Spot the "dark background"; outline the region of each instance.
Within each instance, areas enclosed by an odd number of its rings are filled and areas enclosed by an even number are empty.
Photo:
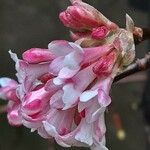
[[[14,64],[10,58],[8,51],[10,49],[17,53],[19,56],[24,51],[32,47],[43,47],[47,48],[48,43],[53,40],[60,39],[64,39],[69,40],[69,31],[63,26],[59,20],[58,16],[60,12],[66,8],[69,4],[69,0],[4,0],[0,0],[0,76],[7,76],[15,78],[15,71]],[[132,78],[132,77],[125,80],[124,82],[115,84],[112,89],[111,95],[112,95],[113,104],[106,114],[107,130],[107,145],[110,150],[147,150],[146,145],[147,137],[145,131],[146,124],[142,112],[138,106],[141,102],[145,85],[146,78],[145,73],[140,73]],[[101,11],[104,15],[112,20],[112,21],[117,23],[121,27],[125,27],[125,14],[128,13],[132,17],[135,22],[136,26],[147,27],[149,23],[149,19],[148,12],[150,12],[149,7],[148,0],[87,0],[87,2],[95,7]],[[48,150],[48,142],[40,137],[35,133],[30,133],[30,131],[24,127],[16,128],[10,126],[7,122],[5,114],[0,114],[0,150]],[[121,119],[123,128],[126,133],[126,138],[121,141],[116,136],[116,129],[112,121],[112,115],[114,112],[114,110],[119,114]],[[141,45],[136,48],[137,53],[137,57],[143,57],[145,52],[148,50],[148,43],[144,41]],[[55,149],[57,150],[66,149],[60,147],[55,144]],[[78,148],[70,148],[73,149],[80,149]]]

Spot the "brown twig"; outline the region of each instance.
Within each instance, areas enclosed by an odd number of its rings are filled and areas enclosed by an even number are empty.
[[[144,58],[140,59],[138,59],[135,63],[130,65],[124,72],[115,77],[114,82],[116,82],[130,75],[134,74],[138,72],[143,71],[149,68],[150,68],[150,53],[146,54]]]

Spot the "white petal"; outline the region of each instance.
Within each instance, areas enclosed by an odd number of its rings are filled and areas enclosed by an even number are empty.
[[[66,67],[65,67],[61,69],[58,75],[60,78],[64,78],[65,79],[73,77],[80,69],[80,68],[75,69],[73,70]]]
[[[75,89],[74,90],[73,84],[68,84],[63,87],[64,93],[63,97],[62,98],[63,101],[66,107],[67,108],[72,107],[74,103],[75,104],[78,100],[80,92]]]
[[[62,99],[63,92],[64,91],[60,90],[58,91],[51,97],[50,101],[50,105],[51,107],[59,109],[63,107],[64,105]]]
[[[59,78],[60,77],[57,77],[53,79],[53,83],[56,85],[62,85],[64,82],[64,80]]]
[[[59,138],[55,138],[56,142],[60,145],[64,147],[71,147],[71,145],[66,144],[63,140]]]
[[[74,50],[79,52],[82,53],[84,52],[80,45],[77,44],[72,42],[69,42],[69,44]]]
[[[98,94],[98,90],[93,90],[95,91],[90,90],[88,91],[86,91],[81,94],[80,99],[81,102],[87,102],[88,101],[94,97]]]
[[[12,80],[12,79],[6,77],[2,77],[1,79],[0,77],[0,87],[10,86],[9,85]]]
[[[57,136],[58,134],[58,132],[57,132],[55,127],[47,122],[48,121],[43,121],[43,124],[45,129],[48,134],[49,135],[53,137]]]
[[[19,61],[18,60],[18,58],[16,54],[14,52],[13,54],[11,50],[9,50],[9,53],[11,57],[14,61],[15,62]]]
[[[91,150],[108,150],[108,148],[107,148],[101,143],[98,145],[93,145],[91,146]]]
[[[66,66],[70,68],[71,69],[76,69],[80,67],[80,63],[81,63],[83,59],[83,55],[80,53],[78,53],[74,51],[75,52],[72,52],[65,56],[63,63],[64,67]]]
[[[55,59],[51,62],[51,63],[49,67],[49,72],[53,73],[54,75],[58,75],[59,71],[63,68],[63,63],[64,57],[59,57]]]
[[[60,56],[64,56],[73,51],[74,49],[70,46],[68,41],[60,40],[56,41],[52,41],[51,43],[49,43],[48,47],[51,52],[56,56],[59,57]]]
[[[78,133],[76,134],[75,139],[81,142],[88,144],[90,147],[93,143],[93,139],[92,134],[93,133],[92,128],[92,124],[89,124],[84,121],[86,120],[82,120],[81,124],[82,123],[83,124],[80,129]]]

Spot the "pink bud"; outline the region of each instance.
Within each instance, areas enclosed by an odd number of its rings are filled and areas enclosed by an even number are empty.
[[[96,18],[96,14],[93,14],[93,12],[88,10],[83,7],[79,5],[77,6],[69,6],[66,11],[65,11],[61,13],[60,13],[59,17],[61,21],[62,21],[64,25],[73,29],[78,29],[76,30],[85,29],[90,29],[99,25],[98,20]]]
[[[39,99],[34,99],[36,100],[26,103],[25,103],[23,107],[26,109],[34,111],[34,110],[38,110],[41,106],[41,100]]]
[[[113,67],[116,60],[117,56],[115,51],[112,51],[111,53],[106,56],[102,57],[96,64],[93,68],[93,71],[96,75],[101,76],[109,76],[112,72]]]
[[[94,28],[93,27],[92,34],[91,33],[92,37],[93,38],[99,40],[97,39],[101,40],[99,39],[104,39],[108,34],[109,31],[107,27],[105,26],[100,26],[102,27]]]
[[[53,60],[54,59],[54,55],[49,51],[46,49],[34,48],[32,48],[24,52],[22,56],[24,60],[30,63],[39,63]]]
[[[70,28],[77,30],[85,30],[84,32],[91,30],[94,28],[105,25],[106,27],[107,25],[108,29],[113,30],[117,28],[118,28],[118,26],[106,18],[106,17],[93,7],[81,1],[75,0],[71,2],[73,6],[69,6],[64,12],[60,13],[59,17],[61,21],[62,21],[64,25]]]

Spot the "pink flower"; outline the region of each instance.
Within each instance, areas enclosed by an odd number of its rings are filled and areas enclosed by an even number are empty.
[[[83,37],[91,37],[94,39],[103,39],[107,36],[109,32],[111,32],[115,31],[118,27],[115,23],[112,22],[108,19],[101,13],[93,7],[81,1],[80,1],[74,0],[76,1],[72,1],[72,6],[69,6],[65,11],[60,13],[59,17],[60,19],[66,27],[68,27],[75,30],[76,31],[71,33],[72,38],[76,40]],[[80,34],[80,38],[79,36]]]
[[[106,149],[104,146],[105,133],[104,112],[107,106],[110,104],[111,100],[109,93],[113,79],[118,72],[127,61],[125,55],[129,52],[128,56],[132,55],[128,49],[133,43],[129,42],[126,47],[122,44],[128,41],[120,38],[125,35],[128,39],[128,34],[124,30],[120,30],[117,37],[113,39],[112,43],[90,48],[82,48],[77,44],[65,41],[54,41],[49,44],[47,49],[30,49],[23,53],[23,60],[17,58],[16,54],[9,52],[16,65],[17,75],[19,83],[14,82],[16,81],[0,79],[2,87],[0,90],[0,94],[5,98],[9,100],[8,108],[8,117],[10,124],[17,125],[23,124],[25,126],[31,129],[31,131],[36,131],[44,138],[49,138],[54,137],[58,144],[66,147],[73,146],[82,146],[102,149]]]
[[[54,41],[49,44],[47,49],[34,48],[26,51],[22,54],[23,59],[18,59],[17,55],[10,51],[11,58],[15,61],[18,81],[18,83],[13,80],[6,78],[0,78],[0,97],[8,100],[8,119],[10,124],[18,126],[22,124],[31,129],[32,132],[35,131],[44,138],[55,138],[56,142],[64,147],[77,146],[91,147],[92,150],[108,150],[105,146],[105,130],[104,113],[107,106],[111,103],[111,99],[109,93],[114,78],[122,69],[133,61],[135,56],[135,49],[133,37],[134,28],[134,24],[131,18],[127,14],[126,25],[126,29],[121,29],[102,15],[102,14],[92,7],[79,0],[72,1],[73,6],[71,6],[64,12],[60,14],[60,18],[66,26],[77,30],[77,34],[73,33],[80,40],[74,43],[62,40],[58,41]],[[90,36],[90,40],[87,42],[87,37],[82,39],[80,36],[81,30],[88,31],[82,36]],[[84,44],[90,47],[84,48],[78,44]],[[95,45],[93,47],[88,45]]]
[[[97,10],[93,7],[81,1],[74,1],[72,4],[72,6],[69,6],[65,12],[60,13],[60,19],[64,24],[64,25],[73,29],[79,30],[84,29],[90,29],[96,27],[98,27],[104,25],[108,27],[109,29],[113,29],[117,28],[117,25],[113,23],[104,16]]]
[[[9,100],[7,108],[7,113],[8,111],[7,117],[10,124],[14,126],[19,126],[23,123],[21,123],[21,118],[19,114],[20,104],[19,100],[16,94],[17,82],[11,79],[7,78],[0,78],[0,98],[7,100]]]

